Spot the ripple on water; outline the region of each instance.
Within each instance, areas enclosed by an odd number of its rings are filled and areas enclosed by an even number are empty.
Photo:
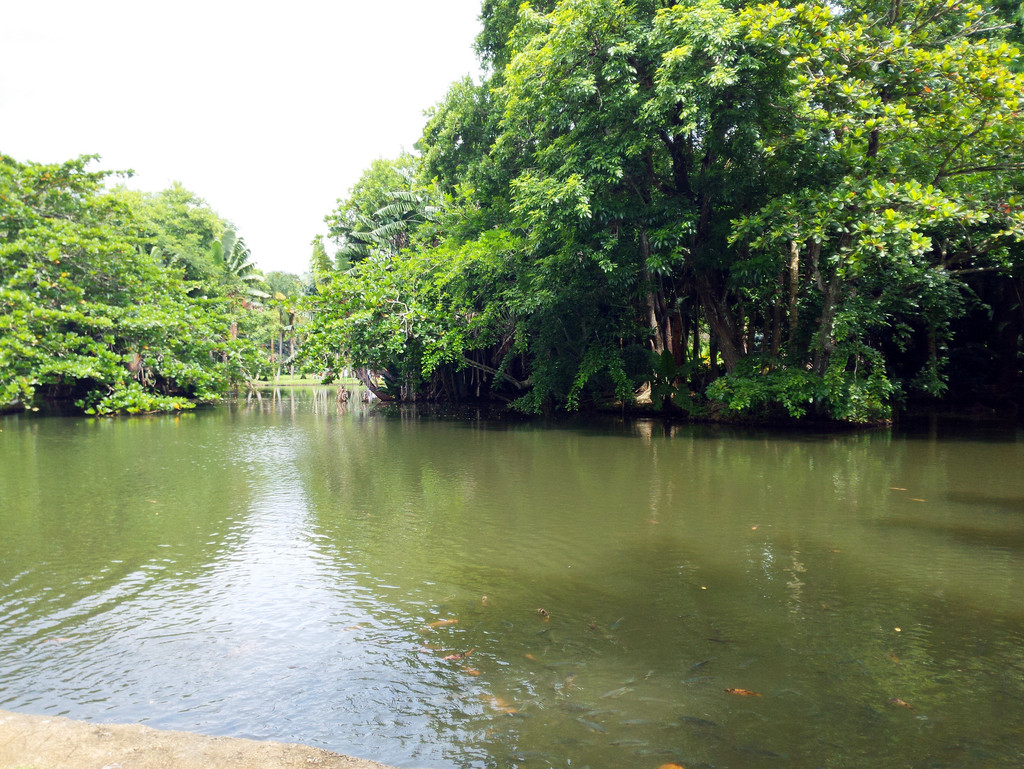
[[[139,423],[131,434],[107,425],[90,438],[104,451],[148,432],[163,440],[118,449],[127,464],[143,454],[172,472],[158,478],[137,462],[131,465],[146,494],[138,501],[120,485],[118,503],[7,515],[0,586],[0,704],[29,710],[316,744],[405,766],[705,766],[817,768],[824,751],[845,767],[872,769],[880,752],[897,762],[973,767],[1020,764],[1019,725],[1024,717],[1021,554],[1011,535],[1018,523],[1005,509],[1015,489],[999,492],[1001,507],[962,490],[948,501],[918,489],[898,497],[914,472],[940,490],[960,464],[932,462],[913,445],[865,440],[795,441],[578,430],[514,428],[486,431],[407,420],[364,422],[280,410],[232,414],[232,432],[218,438],[212,430],[219,411],[163,434],[161,421]],[[94,464],[79,472],[66,455],[60,460],[72,478],[99,471]],[[985,472],[968,445],[961,463]],[[181,471],[202,466],[216,476]]]

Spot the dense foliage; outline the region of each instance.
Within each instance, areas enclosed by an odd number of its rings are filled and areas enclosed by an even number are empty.
[[[485,0],[478,46],[486,71],[480,84],[465,79],[429,114],[417,155],[376,162],[328,220],[340,249],[335,264],[321,255],[307,358],[331,368],[348,363],[377,375],[371,381],[385,396],[450,398],[497,397],[531,412],[640,396],[679,407],[863,421],[884,418],[907,397],[969,396],[993,403],[1019,398],[1022,317],[1022,80],[1017,74],[1015,8],[943,1],[759,4],[718,0],[567,0],[519,5],[516,0]]]
[[[223,221],[190,193],[177,186],[157,196],[104,187],[109,173],[88,170],[89,156],[61,164],[22,163],[0,155],[0,408],[35,408],[45,399],[68,399],[87,413],[144,412],[190,408],[195,402],[215,400],[229,388],[258,374],[265,361],[245,332],[259,324],[245,306],[246,267],[217,248],[229,240],[232,250],[237,239]]]

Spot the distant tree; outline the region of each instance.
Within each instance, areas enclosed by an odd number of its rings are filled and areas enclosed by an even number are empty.
[[[89,170],[89,155],[61,164],[24,163],[0,155],[0,407],[36,408],[48,398],[68,399],[87,413],[142,412],[189,408],[197,401],[214,401],[230,387],[257,374],[260,361],[251,344],[230,334],[234,314],[226,300],[194,294],[195,284],[183,278],[185,267],[168,267],[144,248],[153,242],[148,230],[152,221],[138,215],[137,200],[120,190],[110,193],[103,188],[109,173]],[[187,233],[179,231],[180,242],[188,242]]]
[[[238,237],[233,228],[227,228],[220,240],[213,243],[210,248],[212,261],[221,269],[220,281],[228,294],[234,296],[241,295],[249,304],[257,304],[271,295],[259,287],[264,283],[264,278],[253,260],[252,255],[242,238]]]
[[[171,187],[157,193],[147,193],[119,187],[113,193],[124,199],[133,209],[145,248],[166,264],[181,267],[187,281],[215,281],[219,279],[219,267],[211,252],[211,247],[222,238],[229,225],[198,196],[184,187],[180,182],[174,182]]]

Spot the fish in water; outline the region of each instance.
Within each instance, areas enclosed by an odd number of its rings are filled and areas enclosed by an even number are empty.
[[[681,720],[686,723],[696,727],[705,728],[717,727],[718,725],[716,722],[703,718],[692,716],[683,716]]]
[[[458,619],[443,619],[430,623],[422,629],[428,631],[430,631],[440,627],[449,626],[449,625],[458,624]]]
[[[475,648],[462,653],[456,653],[445,656],[441,659],[446,660],[460,660],[465,658],[471,655],[475,650]]]
[[[600,699],[616,698],[635,690],[631,687],[625,686],[600,695]]]
[[[761,697],[762,695],[755,691],[739,688],[725,688],[725,693],[739,696],[752,697]]]
[[[598,723],[581,718],[579,718],[576,720],[586,728],[592,731],[600,733],[606,733],[606,729]]]
[[[754,745],[742,745],[735,748],[738,751],[752,755],[773,758],[782,758],[782,755],[770,750]]]
[[[499,697],[490,695],[481,695],[481,697],[493,710],[508,714],[514,714],[518,712],[517,709],[505,700]]]

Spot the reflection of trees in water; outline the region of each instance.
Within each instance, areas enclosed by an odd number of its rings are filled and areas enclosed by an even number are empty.
[[[180,577],[196,576],[213,560],[235,522],[246,513],[249,490],[244,469],[233,464],[229,443],[222,438],[223,425],[192,413],[175,416],[126,419],[41,420],[26,430],[6,431],[0,450],[5,479],[0,490],[0,529],[4,530],[2,569],[31,568],[53,584],[107,582],[148,564],[173,559]]]
[[[401,419],[342,423],[316,434],[301,465],[318,529],[338,556],[366,582],[395,586],[378,594],[410,617],[461,619],[426,659],[472,648],[477,678],[469,682],[453,667],[450,685],[484,697],[471,713],[438,713],[439,732],[465,722],[484,732],[491,756],[555,756],[635,761],[642,752],[664,749],[667,760],[752,761],[785,754],[798,766],[811,766],[826,736],[856,767],[859,755],[877,755],[877,747],[910,760],[966,735],[937,736],[922,728],[922,707],[973,730],[980,711],[994,723],[1008,723],[990,704],[999,693],[981,672],[952,686],[971,687],[963,706],[934,693],[939,647],[927,648],[934,637],[1004,635],[1006,600],[975,616],[966,635],[957,616],[958,595],[914,633],[892,631],[900,617],[920,617],[931,590],[965,578],[962,563],[937,558],[935,542],[908,553],[887,539],[879,524],[905,514],[911,501],[899,488],[943,488],[948,471],[928,449],[880,434],[831,437],[762,435],[641,425],[637,433],[525,426],[480,426],[423,422],[406,412]],[[759,690],[770,707],[732,703],[721,692],[729,687]],[[1007,730],[993,729],[986,750],[1005,751]],[[705,718],[717,726],[680,733],[685,718]],[[982,665],[1020,663],[999,653]],[[889,701],[923,702],[912,711]],[[537,607],[549,612],[549,623],[538,620]]]
[[[0,434],[0,516],[5,584],[23,597],[62,583],[67,587],[48,607],[105,612],[105,596],[149,596],[166,610],[228,554],[245,556],[217,579],[249,585],[246,601],[230,610],[232,632],[189,680],[262,665],[280,712],[307,711],[325,735],[342,726],[369,740],[391,740],[425,763],[559,762],[629,765],[648,762],[752,766],[784,756],[792,767],[818,766],[822,741],[849,766],[869,766],[880,750],[904,763],[949,755],[968,766],[974,757],[1007,758],[1022,708],[1021,563],[1012,535],[1019,480],[993,481],[1021,452],[1014,444],[958,444],[900,440],[881,433],[834,437],[733,432],[710,428],[508,424],[430,420],[416,410],[338,411],[332,387],[326,398],[298,392],[177,418],[47,422]],[[288,607],[269,618],[258,608],[277,601]],[[61,631],[46,648],[72,650]],[[120,634],[107,648],[127,649],[132,636]],[[19,599],[19,623],[38,610]],[[725,689],[755,691],[762,697],[731,697]],[[296,673],[284,660],[305,660]],[[299,701],[302,690],[322,704]],[[968,526],[986,536],[961,536]]]
[[[237,401],[228,407],[247,413],[265,413],[288,414],[293,417],[311,413],[318,416],[340,415],[350,412],[365,412],[370,406],[372,401],[363,387],[342,385],[334,387],[287,387],[262,389],[254,389],[245,395],[244,401]]]

